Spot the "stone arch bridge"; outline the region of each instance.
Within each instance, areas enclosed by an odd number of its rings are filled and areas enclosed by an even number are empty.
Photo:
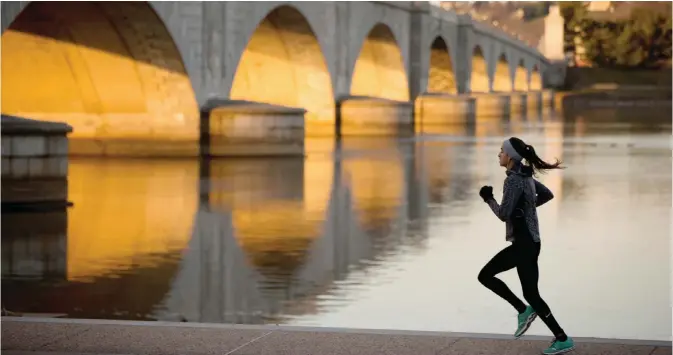
[[[535,49],[495,29],[423,2],[133,2],[2,2],[2,113],[41,120],[66,122],[72,126],[70,153],[89,155],[193,156],[204,154],[203,145],[214,146],[206,154],[226,155],[249,150],[251,154],[292,153],[302,149],[304,137],[337,134],[357,134],[357,127],[382,125],[388,128],[365,134],[387,134],[405,124],[414,126],[413,106],[419,97],[428,94],[472,98],[477,92],[486,94],[540,92],[551,63]],[[350,103],[350,109],[369,108],[347,117],[344,113]],[[265,149],[254,148],[260,140],[268,141]]]

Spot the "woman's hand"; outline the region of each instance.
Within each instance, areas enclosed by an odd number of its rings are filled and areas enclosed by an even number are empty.
[[[491,186],[484,186],[480,188],[479,194],[485,202],[488,202],[490,200],[494,199],[493,192],[493,187]]]

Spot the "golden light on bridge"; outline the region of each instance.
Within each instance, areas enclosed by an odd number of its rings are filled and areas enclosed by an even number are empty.
[[[409,98],[407,77],[401,52],[392,32],[385,24],[378,24],[370,31],[361,48],[359,56],[354,67],[351,86],[351,96],[368,96],[407,102]]]
[[[505,54],[501,54],[498,59],[496,65],[496,69],[494,74],[493,89],[494,91],[503,92],[512,92],[512,85],[508,61]]]
[[[525,68],[523,60],[521,60],[516,68],[514,82],[514,91],[528,91],[528,79],[527,81],[528,76],[526,68]]]
[[[482,92],[484,93],[489,91],[489,80],[487,67],[487,63],[482,50],[480,46],[476,46],[473,50],[472,64],[471,79],[471,92]]]
[[[71,152],[96,155],[196,155],[198,151],[198,108],[192,87],[179,53],[169,33],[150,5],[144,2],[30,2],[2,36],[2,113],[50,121],[65,121],[74,127],[71,137]]]
[[[431,46],[430,61],[427,88],[427,92],[434,93],[442,93],[453,94],[457,92],[457,88],[455,76],[452,63],[447,44],[441,37],[437,37],[433,42]]]
[[[541,74],[537,65],[536,64],[530,74],[530,81],[529,90],[536,91],[538,91],[542,89],[542,78]]]
[[[261,102],[285,106],[303,108],[307,110],[307,135],[314,133],[314,127],[327,126],[324,133],[333,131],[335,116],[334,96],[329,72],[319,44],[308,22],[299,11],[289,6],[282,6],[269,13],[252,35],[239,61],[230,94],[231,99]]]

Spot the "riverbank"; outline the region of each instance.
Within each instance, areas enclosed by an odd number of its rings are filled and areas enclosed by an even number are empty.
[[[556,106],[562,108],[562,110],[575,109],[606,108],[620,108],[659,109],[671,110],[671,89],[649,88],[619,88],[615,89],[605,88],[594,88],[567,92],[557,92],[555,99],[557,102]]]
[[[566,89],[571,90],[581,90],[599,87],[620,87],[624,88],[645,87],[657,88],[670,90],[673,80],[673,76],[670,68],[664,68],[660,70],[640,70],[634,69],[630,70],[605,68],[573,67],[569,67],[566,72],[565,85]]]
[[[671,87],[672,77],[670,68],[662,70],[622,70],[606,68],[571,68],[567,70],[566,76],[565,89],[556,94],[557,106],[566,109],[609,108],[665,109],[671,111]]]
[[[481,354],[516,355],[537,354],[549,345],[549,337],[528,336],[516,341],[506,335],[484,334],[397,331],[273,326],[148,322],[34,318],[2,317],[2,352],[9,355],[86,354],[229,354],[242,355],[265,354],[313,354],[326,355],[359,354],[424,355],[428,354],[459,355]],[[671,342],[588,338],[576,338],[577,348],[573,354],[586,354],[619,355],[623,354],[666,355],[671,354]]]

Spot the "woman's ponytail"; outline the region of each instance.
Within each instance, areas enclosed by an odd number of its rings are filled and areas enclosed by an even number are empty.
[[[548,170],[557,169],[565,169],[561,165],[561,160],[556,159],[555,163],[551,164],[544,161],[537,155],[533,146],[527,144],[520,139],[515,137],[511,137],[510,141],[515,149],[526,161],[532,170],[533,173],[544,173]]]

